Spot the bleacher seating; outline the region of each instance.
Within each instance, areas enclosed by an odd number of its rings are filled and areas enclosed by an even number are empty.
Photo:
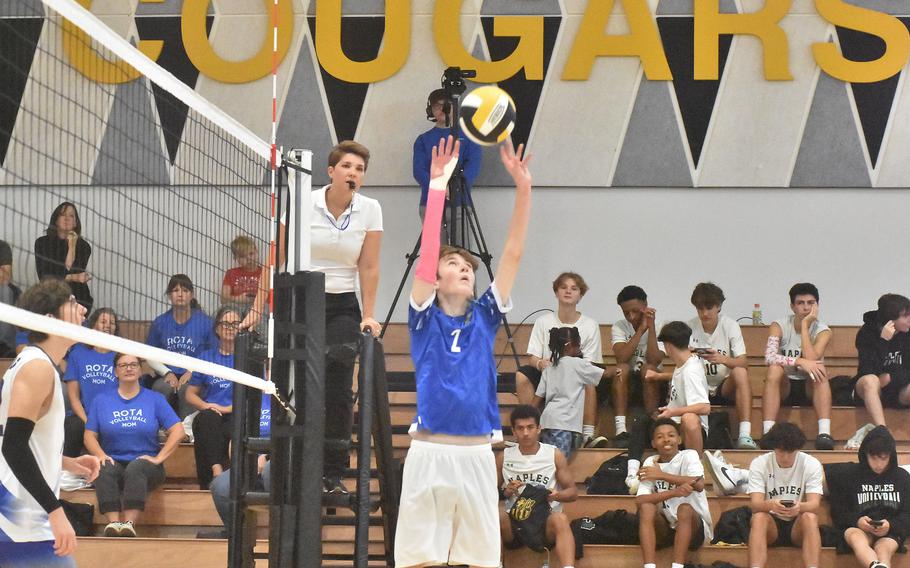
[[[147,509],[136,526],[142,538],[132,539],[81,538],[77,561],[85,567],[113,563],[119,566],[225,566],[228,549],[224,540],[198,540],[193,538],[197,530],[210,529],[220,524],[209,495],[195,486],[195,464],[191,445],[183,443],[165,464],[168,475],[167,486],[150,497]],[[765,375],[763,355],[767,326],[744,326],[753,390],[753,423],[760,423],[761,386]],[[834,337],[825,358],[831,375],[853,375],[856,367],[856,354],[853,342],[858,328],[854,326],[833,326]],[[587,546],[579,567],[605,566],[632,567],[641,564],[638,546]],[[403,431],[413,416],[416,398],[412,388],[405,384],[400,391],[390,393],[393,426],[398,426],[394,440],[397,455],[404,456],[410,440]],[[388,371],[406,373],[413,370],[408,350],[407,330],[403,324],[392,324],[384,339]],[[595,516],[608,509],[635,509],[634,498],[622,496],[583,496],[575,503],[567,504],[565,510],[573,518],[584,515]],[[584,482],[602,462],[619,452],[615,449],[585,450],[577,451],[570,464],[571,472],[583,495]],[[832,434],[840,444],[866,421],[865,410],[851,407],[834,407],[832,419]],[[746,549],[710,546],[692,555],[692,561],[707,564],[720,559],[744,567],[746,563]],[[910,463],[910,425],[899,419],[898,411],[886,410],[886,415],[897,439],[901,464]],[[349,551],[353,545],[352,527],[326,526],[323,531],[326,552]],[[815,436],[815,417],[812,408],[784,408],[782,420],[790,420],[802,426],[810,440]],[[527,550],[519,550],[506,553],[505,567],[538,567],[546,557]],[[497,339],[496,353],[504,353],[499,369],[503,374],[515,371],[515,362],[508,350],[505,334],[501,331]],[[773,549],[770,560],[775,564],[796,565],[801,562],[798,549]],[[746,503],[743,497],[712,497],[708,499],[716,519],[721,511]],[[853,556],[835,556],[833,549],[823,549],[821,566],[853,567]],[[121,328],[124,335],[132,339],[144,339],[149,322],[125,322]],[[746,467],[761,451],[725,451],[730,462]],[[855,452],[818,452],[810,451],[824,462],[855,460]],[[512,393],[500,392],[499,399],[504,424],[516,402]],[[601,326],[606,365],[615,363],[610,344],[610,326]],[[382,527],[375,526],[370,529],[371,551],[382,553]],[[515,344],[523,352],[531,326],[514,328]],[[83,502],[94,502],[94,490],[66,493],[65,498]],[[904,555],[897,555],[895,566],[910,568]],[[266,517],[260,519],[260,538],[266,539]],[[665,550],[658,558],[661,565],[670,562]],[[96,514],[96,530],[103,527],[104,519]],[[0,360],[0,372],[5,371],[10,360]],[[826,504],[822,516],[823,523],[829,518]],[[268,541],[262,540],[258,546],[266,550]],[[612,425],[612,420],[605,419],[603,425]],[[339,510],[336,514],[347,515],[351,513]]]

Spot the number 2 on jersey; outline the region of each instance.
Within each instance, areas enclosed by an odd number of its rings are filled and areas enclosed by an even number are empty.
[[[458,344],[459,337],[462,330],[461,329],[453,330],[451,334],[454,338],[451,346],[450,351],[454,353],[461,353],[461,348]]]

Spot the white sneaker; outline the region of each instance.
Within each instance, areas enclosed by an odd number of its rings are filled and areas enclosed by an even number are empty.
[[[625,483],[629,489],[629,495],[637,495],[637,493],[640,483],[638,476],[638,472],[629,473],[625,479]]]
[[[725,496],[734,494],[740,492],[740,487],[743,483],[742,477],[739,469],[733,466],[727,462],[720,450],[713,453],[709,451],[704,452],[704,456],[703,461],[706,471],[710,474],[713,481],[713,490],[716,496]]]
[[[855,433],[846,443],[844,447],[845,450],[858,450],[862,442],[866,436],[875,426],[871,423],[865,425],[858,429]]]

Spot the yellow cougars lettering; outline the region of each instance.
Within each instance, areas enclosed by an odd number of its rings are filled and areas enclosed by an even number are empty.
[[[672,80],[672,74],[668,64],[658,30],[645,0],[620,0],[627,16],[630,33],[626,35],[608,35],[604,33],[606,29],[614,4],[613,0],[591,0],[586,9],[572,48],[562,75],[562,80],[588,80],[596,56],[636,56],[641,60],[645,75],[650,80]]]
[[[214,51],[207,36],[206,27],[207,12],[210,0],[184,0],[181,23],[182,37],[187,56],[201,73],[211,78],[224,83],[248,83],[259,79],[269,74],[272,70],[273,42],[272,24],[270,19],[267,33],[263,34],[263,39],[259,53],[244,61],[230,61],[223,58]],[[278,64],[283,60],[291,44],[294,16],[290,0],[278,0]],[[267,13],[271,15],[274,9],[272,0],[263,0]]]
[[[791,0],[767,0],[763,9],[757,12],[741,14],[721,14],[719,10],[719,0],[694,0],[694,80],[718,80],[718,36],[722,34],[744,34],[756,36],[761,40],[764,52],[764,77],[769,80],[793,80],[789,71],[788,48],[788,38],[778,22],[788,13]]]
[[[910,32],[896,17],[845,3],[840,0],[815,0],[816,9],[823,18],[832,24],[867,33],[881,38],[885,44],[885,52],[879,59],[872,61],[851,61],[843,57],[834,43],[820,42],[812,45],[813,55],[821,70],[839,80],[858,83],[875,82],[889,78],[900,72],[910,55]]]
[[[460,23],[461,19],[460,10],[463,0],[437,0],[433,17],[433,29],[437,49],[445,65],[476,69],[477,73],[476,81],[483,83],[497,82],[510,78],[523,69],[528,80],[543,80],[543,16],[495,16],[494,21],[494,36],[518,37],[519,41],[513,53],[503,60],[490,62],[476,59],[465,48],[461,40]]]
[[[92,47],[92,42],[85,32],[68,20],[63,20],[63,50],[71,65],[86,77],[99,83],[114,84],[129,82],[139,77],[140,73],[131,66],[121,60],[109,61],[99,56]],[[159,40],[139,40],[137,46],[139,50],[155,62],[163,49],[163,42]],[[77,0],[85,9],[91,9],[92,0]]]
[[[383,37],[382,50],[375,60],[368,62],[356,62],[349,59],[344,53],[341,46],[341,34],[342,0],[320,0],[316,5],[316,51],[320,62],[327,72],[337,78],[351,83],[366,83],[382,81],[396,74],[406,62],[409,54],[411,33],[410,0],[386,0],[385,5],[385,32]]]

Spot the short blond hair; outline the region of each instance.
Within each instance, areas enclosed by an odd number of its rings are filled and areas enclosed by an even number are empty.
[[[451,255],[457,255],[461,257],[469,263],[475,272],[479,266],[478,260],[468,251],[464,248],[446,245],[440,246],[439,259],[441,260],[445,257]]]
[[[236,257],[244,255],[252,250],[256,249],[256,243],[252,238],[246,235],[240,235],[233,239],[230,245],[231,253]]]

